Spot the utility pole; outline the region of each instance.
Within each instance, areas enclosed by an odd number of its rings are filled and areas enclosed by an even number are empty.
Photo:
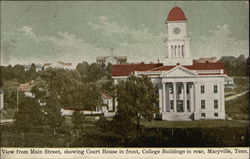
[[[19,93],[18,92],[19,92],[17,88],[17,111],[18,111],[19,99]]]

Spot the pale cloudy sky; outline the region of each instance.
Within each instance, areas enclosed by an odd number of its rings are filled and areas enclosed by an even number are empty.
[[[42,64],[48,62],[60,61],[77,63],[83,61],[94,62],[97,56],[102,56],[111,55],[107,48],[114,48],[113,54],[119,56],[128,56],[128,62],[154,62],[164,57],[164,46],[163,42],[166,32],[166,26],[164,23],[169,11],[175,4],[175,2],[167,1],[159,1],[155,2],[151,1],[123,1],[117,2],[113,1],[101,2],[96,1],[86,2],[76,1],[72,2],[66,1],[49,1],[41,2],[1,1],[1,64],[28,64],[33,62]],[[182,8],[188,19],[188,34],[191,40],[190,48],[192,58],[206,57],[237,56],[241,54],[248,56],[249,48],[249,4],[245,1],[237,1],[228,2],[218,1],[214,2],[208,1],[200,2],[184,2],[178,1],[176,5]]]

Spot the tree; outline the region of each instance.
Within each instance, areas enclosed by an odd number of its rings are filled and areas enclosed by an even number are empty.
[[[10,65],[6,66],[7,67],[3,66],[0,66],[1,68],[1,78],[9,80],[14,78],[13,69],[12,71],[13,67]]]
[[[139,129],[141,119],[144,118],[150,120],[152,120],[155,113],[158,112],[158,108],[156,106],[158,102],[158,94],[156,93],[156,89],[153,85],[149,78],[145,76],[140,77],[136,77],[132,75],[125,81],[120,81],[117,87],[117,92],[118,110],[117,115],[122,117],[121,118],[127,117],[130,120],[135,121],[137,126],[137,129]]]
[[[83,61],[82,63],[77,64],[76,69],[80,74],[81,75],[83,79],[85,79],[87,75],[89,64],[87,62]]]
[[[15,78],[20,82],[24,82],[25,80],[25,70],[24,66],[18,64],[14,66],[12,70]]]
[[[37,102],[34,98],[27,97],[23,99],[19,105],[19,109],[18,110],[15,114],[14,116],[15,122],[14,121],[15,128],[19,131],[24,132],[28,132],[35,128],[36,127],[41,126],[44,124],[43,119],[44,114],[42,113],[40,105]]]
[[[94,111],[96,107],[101,105],[102,103],[101,95],[100,91],[95,84],[96,83],[86,83],[83,87],[81,98],[84,108],[85,109],[89,110]]]
[[[112,79],[112,64],[110,63],[108,63],[106,67],[107,75],[108,79]]]
[[[106,72],[104,68],[103,68],[99,65],[95,63],[92,63],[88,68],[86,79],[87,82],[95,82],[99,80],[106,75]]]
[[[77,138],[79,135],[79,131],[81,128],[85,117],[84,114],[78,111],[74,111],[72,117],[72,122],[73,128],[76,132]]]
[[[47,124],[53,129],[54,135],[56,135],[56,130],[64,123],[65,119],[62,115],[61,112],[60,102],[56,96],[49,96],[47,100],[46,99],[46,104],[43,109],[44,110],[46,123]]]
[[[64,107],[73,107],[77,106],[82,105],[80,98],[80,94],[82,82],[79,72],[71,70],[57,69],[46,69],[46,70],[42,72],[40,77],[45,83],[44,87],[48,96],[55,96],[55,94],[57,94],[57,98],[59,98],[61,106]]]
[[[223,62],[225,66],[226,73],[230,76],[248,76],[247,60],[245,56],[243,55],[241,55],[237,58],[233,56],[223,56],[217,61],[219,62]]]
[[[25,79],[26,81],[35,80],[37,78],[38,74],[36,71],[36,65],[33,63],[32,63],[28,71],[25,72],[25,77],[26,75]]]
[[[32,92],[35,96],[35,100],[38,101],[39,105],[42,107],[42,111],[45,115],[44,114],[45,124],[47,125],[51,128],[53,129],[54,134],[56,134],[56,130],[64,123],[65,119],[62,115],[61,112],[61,106],[60,99],[57,97],[59,96],[57,90],[51,90],[49,87],[48,83],[39,77],[39,78],[36,79],[34,85],[36,85],[32,88]]]

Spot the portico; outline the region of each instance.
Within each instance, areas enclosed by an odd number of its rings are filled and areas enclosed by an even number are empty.
[[[164,82],[163,84],[162,82],[163,89],[160,89],[158,90],[163,92],[158,94],[160,95],[160,96],[163,100],[162,108],[163,112],[191,112],[191,110],[193,110],[193,101],[194,93],[193,88],[194,83],[192,82]],[[192,109],[191,107],[191,102],[192,104]],[[162,94],[162,98],[161,95],[161,93]]]
[[[162,82],[162,89],[159,89],[159,98],[162,99],[163,103],[161,105],[162,114],[164,117],[164,114],[176,113],[181,114],[188,113],[186,114],[190,115],[190,113],[194,111],[194,95],[195,97],[194,90],[194,82]]]

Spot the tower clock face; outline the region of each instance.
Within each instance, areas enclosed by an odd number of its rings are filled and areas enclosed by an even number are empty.
[[[177,35],[181,32],[181,29],[179,27],[175,27],[173,30],[173,33]]]

